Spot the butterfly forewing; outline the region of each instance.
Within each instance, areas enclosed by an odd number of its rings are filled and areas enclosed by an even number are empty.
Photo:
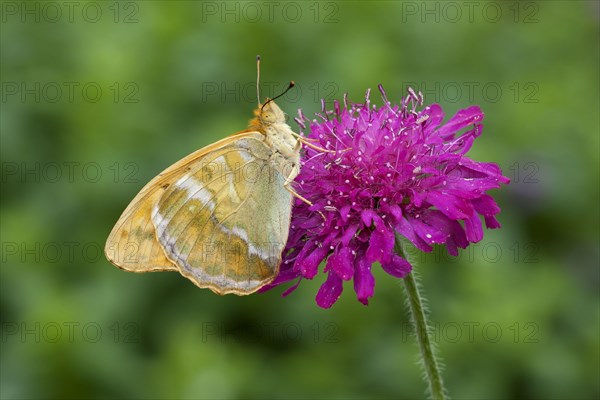
[[[178,180],[192,163],[215,150],[248,133],[241,132],[233,136],[224,139],[191,154],[166,169],[148,183],[129,204],[113,228],[106,242],[105,253],[108,259],[115,265],[122,269],[133,272],[172,271],[179,270],[166,256],[162,247],[156,239],[155,229],[151,219],[151,211],[162,196],[166,188]]]
[[[265,145],[262,135],[258,133],[249,133],[240,136],[223,146],[208,153],[189,164],[175,182],[169,185],[156,203],[151,214],[157,238],[169,260],[179,268],[180,272],[200,287],[207,287],[219,294],[233,293],[240,294],[252,293],[271,281],[277,275],[282,251],[287,240],[291,209],[291,195],[284,187],[285,177],[273,167],[269,160],[272,151]]]

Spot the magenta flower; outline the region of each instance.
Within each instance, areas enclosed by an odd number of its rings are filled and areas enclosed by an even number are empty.
[[[317,140],[316,145],[335,152],[329,153],[307,148],[302,161],[302,171],[295,181],[298,192],[312,202],[312,207],[297,199],[294,207],[290,234],[279,276],[265,290],[297,278],[297,283],[283,294],[288,295],[304,279],[314,279],[321,261],[327,260],[323,270],[327,277],[317,294],[316,301],[320,307],[329,308],[336,302],[343,290],[343,282],[353,280],[358,300],[366,305],[374,293],[375,280],[371,271],[373,262],[379,262],[384,271],[397,278],[404,278],[412,269],[409,262],[394,252],[395,233],[405,237],[422,251],[430,252],[434,244],[443,245],[451,255],[458,255],[458,249],[483,239],[481,215],[489,229],[501,227],[495,216],[501,210],[487,191],[509,182],[496,164],[477,162],[465,156],[476,138],[481,134],[484,114],[477,105],[461,110],[444,124],[440,125],[444,117],[442,109],[437,103],[422,109],[423,97],[411,90],[400,106],[390,104],[380,84],[384,105],[378,108],[370,103],[368,90],[364,104],[348,104],[344,96],[344,109],[336,100],[333,110],[325,110],[324,101],[322,114],[316,114],[322,121],[310,121],[300,112],[296,121],[303,130],[310,124],[308,137]],[[471,129],[460,134],[465,127]]]

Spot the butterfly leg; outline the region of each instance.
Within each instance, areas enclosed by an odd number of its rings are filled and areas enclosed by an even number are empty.
[[[310,142],[315,142],[319,141],[317,139],[307,138],[298,134],[294,132],[291,132],[293,136],[297,137],[297,143],[303,143],[307,146],[319,151],[323,152],[332,153],[336,153],[336,151],[334,150],[328,150],[315,145]],[[296,145],[296,147],[302,147],[297,145]]]
[[[292,170],[291,172],[286,179],[283,185],[286,190],[290,192],[293,196],[301,200],[310,206],[314,204],[296,192],[291,185],[291,184],[296,176],[298,175],[300,171],[297,165],[294,165]],[[299,141],[296,147],[301,147],[301,143]]]

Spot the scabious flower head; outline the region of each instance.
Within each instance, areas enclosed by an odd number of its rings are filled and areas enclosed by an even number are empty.
[[[371,104],[368,90],[364,103],[349,104],[344,95],[344,108],[336,100],[333,110],[326,110],[324,100],[322,113],[316,114],[320,120],[309,120],[300,112],[296,121],[304,131],[309,126],[308,138],[315,140],[314,145],[334,152],[324,152],[307,146],[302,161],[302,169],[295,181],[297,192],[312,202],[312,207],[297,199],[293,210],[290,233],[279,276],[265,290],[297,278],[297,283],[283,294],[288,294],[296,288],[302,279],[313,279],[317,274],[320,263],[326,259],[323,271],[328,276],[316,295],[317,304],[325,309],[331,307],[341,295],[344,281],[353,281],[358,300],[366,305],[374,292],[375,281],[371,270],[373,262],[379,262],[384,271],[397,278],[404,278],[412,269],[408,261],[394,252],[395,234],[402,235],[422,251],[429,252],[434,244],[443,245],[451,255],[458,255],[458,249],[483,239],[481,215],[489,229],[501,227],[494,216],[501,211],[487,191],[509,182],[496,164],[473,161],[465,155],[482,131],[483,113],[477,105],[460,110],[443,125],[443,110],[437,103],[423,108],[423,97],[411,89],[400,105],[392,105],[379,85],[384,104],[379,108]],[[470,129],[460,134],[465,127]]]

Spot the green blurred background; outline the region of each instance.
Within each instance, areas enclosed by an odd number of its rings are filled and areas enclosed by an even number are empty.
[[[244,298],[215,296],[174,273],[130,274],[111,266],[102,255],[104,241],[121,212],[145,182],[184,155],[245,127],[255,105],[255,54],[262,54],[263,96],[273,96],[293,78],[299,86],[277,103],[292,116],[302,107],[307,115],[320,109],[320,97],[330,102],[348,92],[351,100],[360,101],[368,87],[375,89],[371,99],[381,105],[376,86],[381,82],[394,102],[412,85],[424,92],[426,103],[440,102],[448,116],[469,104],[479,104],[486,114],[484,133],[469,154],[477,160],[498,162],[513,183],[493,193],[501,207],[502,230],[486,231],[484,240],[452,259],[439,249],[427,256],[416,254],[450,393],[455,399],[528,398],[599,398],[599,47],[598,2],[562,1],[518,2],[224,2],[162,1],[1,2],[1,246],[1,398],[76,398],[421,398],[425,389],[406,315],[402,285],[376,268],[376,293],[368,308],[357,302],[350,284],[332,310],[319,310],[313,299],[324,276],[303,284],[292,296],[281,298],[282,288]]]

